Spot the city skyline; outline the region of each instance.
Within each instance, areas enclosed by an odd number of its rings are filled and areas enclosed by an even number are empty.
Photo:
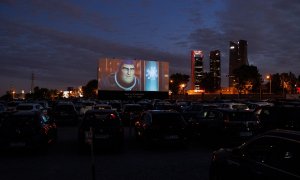
[[[191,50],[198,49],[204,51],[204,70],[209,71],[209,52],[216,49],[221,51],[221,72],[222,86],[228,86],[229,56],[229,42],[243,39],[248,42],[248,57],[249,65],[257,66],[262,75],[286,72],[291,72],[299,76],[300,62],[298,61],[300,45],[300,18],[300,2],[296,0],[277,0],[262,2],[258,0],[245,1],[233,0],[214,0],[160,1],[156,0],[112,1],[105,0],[101,1],[92,0],[88,2],[79,0],[73,1],[63,1],[53,0],[49,1],[35,0],[16,1],[12,0],[5,0],[0,2],[0,63],[0,96],[11,88],[29,92],[31,85],[31,77],[33,72],[35,76],[34,85],[51,89],[62,89],[84,85],[90,80],[97,78],[97,61],[104,57],[112,57],[166,61],[170,62],[170,74],[177,73],[191,74],[190,54]]]

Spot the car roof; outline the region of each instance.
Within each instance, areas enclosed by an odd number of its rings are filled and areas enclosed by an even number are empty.
[[[145,113],[158,114],[168,113],[181,114],[179,112],[172,110],[149,110],[145,111]]]
[[[30,115],[34,115],[41,114],[41,112],[39,111],[18,111],[16,112],[15,112],[11,115],[16,116]]]
[[[40,104],[36,103],[21,103],[16,106],[37,106],[35,105],[42,106]]]
[[[300,131],[289,130],[281,129],[273,129],[275,130],[271,130],[264,133],[263,136],[274,136],[278,137],[285,138],[297,141],[300,143]]]
[[[92,110],[89,110],[85,113],[88,114],[97,113],[101,112],[108,113],[115,113],[118,111],[111,109],[96,109]]]
[[[219,108],[214,108],[211,110],[216,110],[224,112],[229,112],[227,113],[234,112],[252,112],[252,111],[241,109],[233,109]]]

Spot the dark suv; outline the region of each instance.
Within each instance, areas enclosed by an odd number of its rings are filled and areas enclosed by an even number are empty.
[[[231,145],[235,144],[235,145],[239,144],[244,141],[249,139],[256,134],[261,132],[261,127],[260,123],[254,113],[255,112],[243,110],[219,109],[206,109],[192,116],[188,121],[190,133],[194,136],[204,137],[206,139],[213,137],[218,140],[224,145]]]
[[[259,108],[255,111],[256,115],[261,123],[264,131],[278,128],[283,129],[297,130],[298,132],[300,129],[300,120],[299,122],[300,116],[300,107],[294,106],[285,106],[281,105],[283,106],[261,107]]]
[[[75,107],[73,103],[69,102],[61,102],[57,104],[53,110],[52,114],[51,114],[55,120],[58,125],[76,125],[78,122],[78,112],[77,112]]]
[[[114,110],[108,109],[101,109],[99,110],[90,110],[86,112],[82,120],[79,124],[78,138],[80,151],[83,152],[87,150],[90,146],[92,142],[96,150],[110,149],[119,150],[123,143],[124,135],[124,131],[122,123],[118,113]]]
[[[136,136],[138,140],[142,140],[146,145],[150,145],[154,144],[159,145],[187,145],[188,140],[187,127],[186,122],[180,113],[176,111],[168,110],[148,110],[143,113],[140,118],[135,124]]]
[[[218,150],[213,153],[210,169],[210,179],[247,179],[251,180],[280,179],[287,179],[291,180],[296,179],[300,179],[300,132],[296,131],[276,129],[257,136],[240,146],[235,148]]]
[[[48,144],[55,142],[57,138],[57,130],[56,125],[54,121],[50,119],[42,113],[38,111],[30,111],[26,112],[17,112],[9,114],[1,118],[0,129],[0,145],[1,149],[9,149],[13,148],[14,149],[18,148],[35,149],[46,148]]]

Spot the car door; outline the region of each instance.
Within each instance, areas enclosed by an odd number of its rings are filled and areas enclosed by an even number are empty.
[[[282,139],[270,136],[263,136],[252,141],[243,148],[243,152],[237,161],[239,165],[236,167],[240,173],[238,174],[239,178],[248,179],[262,180],[267,179],[300,179],[298,167],[300,163],[296,161],[297,157],[299,161],[299,151],[297,152],[296,149],[299,150],[299,148],[294,146],[289,145]]]

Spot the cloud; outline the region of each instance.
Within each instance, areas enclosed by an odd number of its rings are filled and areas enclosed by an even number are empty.
[[[282,0],[272,1],[246,1],[232,0],[227,2],[225,8],[216,14],[217,21],[220,29],[216,29],[199,27],[192,32],[191,33],[188,38],[191,48],[203,49],[208,54],[210,50],[219,49],[224,56],[221,60],[222,62],[222,71],[228,71],[228,61],[229,41],[236,41],[243,39],[248,41],[248,55],[250,64],[257,66],[261,73],[279,73],[291,71],[294,73],[299,73],[300,64],[295,62],[295,61],[299,55],[298,51],[300,47],[299,43],[300,39],[300,19],[298,18],[300,14],[300,2],[295,0],[288,3]]]
[[[0,67],[1,78],[11,78],[9,77],[22,78],[28,76],[34,71],[40,82],[48,82],[47,87],[55,88],[55,84],[62,84],[66,87],[73,85],[76,86],[83,85],[88,81],[92,79],[96,79],[97,61],[102,57],[134,58],[143,59],[153,59],[167,61],[172,63],[172,67],[181,67],[186,66],[185,57],[181,55],[173,54],[167,52],[155,51],[143,48],[134,47],[108,41],[102,39],[80,34],[76,34],[66,33],[47,28],[38,27],[31,24],[24,24],[0,19],[0,23],[6,28],[0,30],[0,39],[7,39],[4,48],[0,49],[1,55],[0,57],[5,66]]]

